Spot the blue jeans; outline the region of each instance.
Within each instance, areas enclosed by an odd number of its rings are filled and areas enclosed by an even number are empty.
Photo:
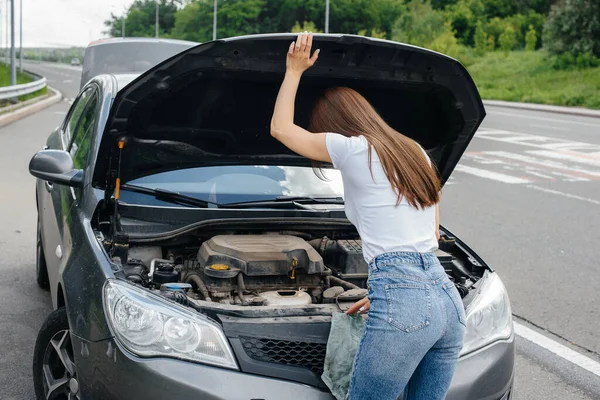
[[[396,400],[404,393],[404,399],[417,400],[441,400],[445,398],[456,368],[465,330],[465,311],[459,293],[447,276],[434,253],[397,252],[380,255],[370,263],[368,284],[370,304],[368,317],[355,358],[348,396],[349,400]]]

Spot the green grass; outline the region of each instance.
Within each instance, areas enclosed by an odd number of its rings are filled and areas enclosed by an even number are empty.
[[[600,109],[600,67],[581,69],[563,70],[559,71],[553,69],[547,55],[542,51],[531,52],[515,51],[506,55],[501,52],[492,52],[476,59],[467,67],[479,89],[482,98],[486,99],[568,106],[575,106]]]
[[[0,63],[0,86],[11,86],[10,77],[10,67],[4,63]],[[22,84],[27,83],[32,81],[31,77],[25,74],[21,74],[17,68],[17,84]]]
[[[4,63],[0,63],[0,87],[5,86],[10,86],[10,67]],[[17,101],[25,101],[36,97],[45,95],[47,92],[47,87],[40,90],[26,95],[19,96]],[[17,69],[17,84],[22,84],[27,83],[32,81],[31,77],[25,74],[21,74]],[[8,103],[8,101],[3,101],[0,103]]]

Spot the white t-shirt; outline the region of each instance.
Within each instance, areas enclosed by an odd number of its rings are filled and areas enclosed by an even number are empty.
[[[345,212],[348,218],[356,227],[361,238],[364,258],[368,262],[380,254],[391,252],[417,252],[424,253],[437,250],[435,218],[435,205],[422,210],[411,207],[403,197],[397,207],[397,195],[385,174],[376,151],[372,149],[372,176],[368,162],[368,144],[365,136],[349,137],[334,133],[326,133],[326,146],[335,168],[341,171],[344,188]]]

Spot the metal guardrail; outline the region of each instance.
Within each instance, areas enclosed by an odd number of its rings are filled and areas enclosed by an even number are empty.
[[[0,87],[0,100],[6,100],[18,97],[24,95],[32,93],[40,90],[47,86],[46,78],[32,73],[28,72],[26,73],[34,78],[34,81],[28,83],[11,86]]]

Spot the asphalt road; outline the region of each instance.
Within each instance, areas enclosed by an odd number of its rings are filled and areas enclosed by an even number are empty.
[[[600,265],[595,254],[597,241],[593,227],[600,227],[600,119],[488,107],[488,116],[444,190],[441,212],[442,224],[465,241],[499,273],[509,290],[516,321],[592,359],[599,360],[600,348],[597,333],[600,329]],[[32,155],[43,146],[48,133],[63,120],[69,106],[68,101],[78,93],[80,69],[69,66],[27,63],[26,68],[46,76],[50,85],[63,92],[67,100],[20,121],[0,129],[0,170],[4,172],[0,185],[0,337],[5,339],[3,356],[0,362],[0,399],[33,399],[31,379],[32,352],[38,329],[51,308],[48,293],[38,288],[35,282],[35,222],[34,179],[28,174],[27,165]],[[516,400],[600,399],[600,377],[522,337],[517,337]]]

